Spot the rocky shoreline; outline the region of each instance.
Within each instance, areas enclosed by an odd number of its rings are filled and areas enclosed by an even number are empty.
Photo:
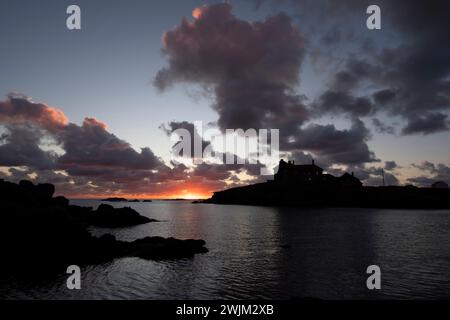
[[[69,205],[69,201],[63,197],[53,197],[54,186],[50,184],[43,184],[35,185],[29,181],[22,181],[18,184],[0,180],[0,200],[3,207],[1,216],[4,228],[0,235],[0,247],[3,258],[0,270],[19,274],[32,265],[34,269],[38,269],[47,272],[64,272],[67,266],[73,264],[82,265],[106,262],[116,258],[127,257],[137,257],[145,259],[175,259],[192,257],[196,254],[208,252],[204,240],[180,240],[172,238],[148,237],[130,242],[118,241],[113,235],[107,234],[100,237],[93,237],[88,230],[87,226],[94,226],[119,228],[157,221],[143,216],[130,208],[116,208],[102,203],[97,210],[82,207]]]

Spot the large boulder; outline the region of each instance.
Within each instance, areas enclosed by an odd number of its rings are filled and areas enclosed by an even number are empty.
[[[55,189],[54,185],[46,183],[44,184],[38,184],[35,188],[35,192],[37,197],[40,201],[47,202],[51,200],[55,191]]]

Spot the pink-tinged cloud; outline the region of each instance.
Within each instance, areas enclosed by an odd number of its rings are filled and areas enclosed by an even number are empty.
[[[0,102],[1,114],[0,123],[6,131],[0,136],[0,166],[9,168],[6,172],[0,170],[0,178],[15,181],[35,176],[38,182],[50,182],[56,185],[58,193],[70,196],[99,197],[106,195],[122,195],[138,197],[182,197],[209,196],[213,190],[219,190],[226,186],[224,181],[231,176],[230,168],[216,168],[203,166],[190,173],[184,165],[169,167],[147,147],[137,151],[127,142],[108,131],[106,123],[91,117],[85,118],[81,125],[70,123],[62,111],[44,104],[33,102],[24,96],[16,94],[9,96],[7,101]],[[48,142],[48,137],[65,152],[58,154],[51,150],[44,150],[40,147],[44,139]]]
[[[35,103],[29,98],[23,95],[10,93],[8,96],[6,101],[0,101],[0,123],[15,124],[35,124],[49,131],[54,132],[63,128],[69,123],[68,119],[62,111],[56,108],[40,103]]]
[[[274,15],[262,21],[252,22],[239,19],[232,14],[232,6],[227,3],[198,7],[193,11],[194,21],[183,19],[176,28],[164,34],[162,48],[168,62],[168,66],[160,70],[154,80],[155,86],[163,91],[177,82],[190,82],[209,87],[215,93],[216,101],[212,107],[219,113],[218,123],[221,129],[232,128],[278,128],[300,124],[306,119],[307,113],[300,98],[292,92],[299,81],[299,73],[304,53],[303,38],[288,16],[284,14]]]
[[[91,117],[88,117],[84,119],[83,125],[88,126],[96,126],[102,128],[103,130],[107,130],[108,128],[107,124],[103,122]]]

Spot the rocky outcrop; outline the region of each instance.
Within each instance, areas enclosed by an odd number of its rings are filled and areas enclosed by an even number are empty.
[[[205,242],[202,240],[181,240],[173,238],[152,237],[148,237],[130,242],[118,241],[111,235],[105,235],[99,238],[103,248],[107,248],[112,252],[102,252],[107,255],[138,257],[145,259],[159,260],[164,259],[169,259],[188,258],[198,253],[205,253],[208,251],[205,247]]]
[[[150,222],[157,222],[157,220],[151,219],[143,216],[133,209],[129,207],[119,208],[114,208],[113,206],[105,204],[101,204],[96,211],[92,212],[88,220],[89,224],[94,226],[115,228],[120,227],[124,227],[147,223]]]
[[[69,201],[63,197],[52,197],[54,190],[50,185],[34,185],[30,182],[22,182],[18,184],[11,183],[0,180],[0,195],[2,230],[0,234],[0,250],[2,254],[1,272],[16,273],[22,276],[29,273],[36,274],[59,272],[64,272],[68,265],[75,264],[79,265],[103,262],[116,258],[127,256],[149,259],[173,259],[191,257],[195,254],[207,252],[204,240],[180,240],[169,238],[149,237],[131,242],[118,241],[111,235],[105,235],[99,238],[92,236],[87,229],[87,225],[95,225],[122,226],[151,221],[129,208],[116,209],[107,205],[101,205],[98,210],[94,211],[90,208],[69,205]]]

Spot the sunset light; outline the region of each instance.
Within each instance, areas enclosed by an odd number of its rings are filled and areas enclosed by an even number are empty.
[[[301,306],[303,300],[317,312],[323,300],[450,300],[450,0],[314,0],[192,0],[36,1],[0,1],[0,192],[1,214],[0,251],[2,255],[0,295],[1,300],[141,300],[145,316],[160,319],[294,319],[310,313]],[[136,311],[133,304],[126,312],[130,318]],[[366,310],[380,307],[371,303]],[[89,310],[75,305],[70,309]]]
[[[200,19],[200,18],[202,15],[202,9],[200,8],[195,8],[192,13],[192,15],[196,20]]]

